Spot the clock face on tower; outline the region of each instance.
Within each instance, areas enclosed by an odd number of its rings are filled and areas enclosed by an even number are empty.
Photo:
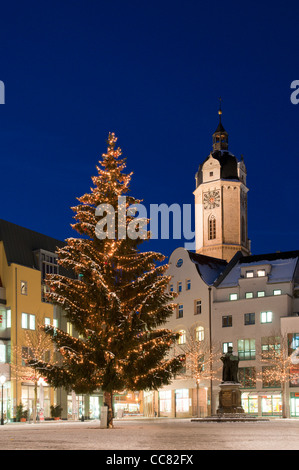
[[[220,192],[216,190],[211,190],[213,191],[209,191],[206,193],[204,193],[203,198],[204,208],[207,209],[212,209],[216,207],[219,207],[220,203]]]

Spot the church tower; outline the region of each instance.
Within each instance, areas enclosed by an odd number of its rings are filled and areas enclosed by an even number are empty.
[[[250,242],[248,238],[247,203],[246,168],[242,157],[240,161],[228,150],[228,135],[223,126],[221,120],[222,112],[220,106],[219,113],[219,124],[213,135],[213,141],[212,150],[209,155],[199,167],[195,177],[196,181],[196,188],[194,192],[195,200],[195,228],[196,252],[205,255],[229,261],[237,251],[241,251],[244,255],[250,255]]]

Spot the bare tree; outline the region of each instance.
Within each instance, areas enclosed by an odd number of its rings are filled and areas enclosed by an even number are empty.
[[[25,331],[24,345],[15,347],[12,352],[11,370],[16,382],[24,381],[33,383],[34,387],[33,418],[33,422],[36,422],[37,408],[37,394],[39,379],[44,377],[42,371],[33,367],[33,363],[46,360],[54,366],[57,362],[55,359],[55,352],[53,348],[53,344],[50,337],[45,334],[43,330],[38,327],[37,330],[31,331]]]
[[[218,346],[211,346],[208,341],[205,340],[203,327],[202,329],[190,328],[185,334],[185,336],[182,341],[178,340],[178,346],[183,354],[185,355],[186,360],[185,365],[184,378],[190,378],[195,380],[197,393],[197,417],[199,417],[199,393],[200,383],[206,381],[211,383],[214,380],[219,380],[219,371],[221,370],[220,359],[220,350]]]
[[[262,345],[260,353],[260,362],[262,366],[262,370],[257,375],[257,379],[262,381],[263,386],[274,386],[276,385],[281,387],[282,399],[282,417],[287,418],[286,405],[286,399],[287,385],[291,379],[299,378],[299,371],[293,366],[299,362],[294,353],[290,355],[290,350],[287,335],[280,336],[275,334],[271,336],[262,338]]]

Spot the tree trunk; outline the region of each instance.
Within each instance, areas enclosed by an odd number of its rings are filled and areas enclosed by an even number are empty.
[[[108,413],[107,428],[113,428],[113,393],[112,391],[110,392],[104,392],[104,401],[105,403],[108,407]]]
[[[286,418],[287,417],[286,410],[286,385],[284,381],[282,384],[282,418]]]

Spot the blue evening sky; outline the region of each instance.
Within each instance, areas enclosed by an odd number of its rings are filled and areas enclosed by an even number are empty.
[[[76,204],[76,198],[89,190],[99,157],[106,149],[106,140],[109,132],[115,132],[127,162],[127,170],[134,172],[131,188],[133,196],[143,199],[145,205],[166,203],[193,204],[194,176],[199,165],[211,151],[212,135],[218,124],[218,97],[223,97],[223,124],[229,135],[230,151],[238,157],[243,154],[248,173],[249,201],[249,232],[253,254],[299,249],[298,185],[299,135],[299,106],[291,103],[291,82],[299,78],[298,56],[299,46],[299,3],[294,1],[241,1],[157,0],[88,0],[12,1],[1,4],[0,25],[0,78],[5,84],[5,105],[0,106],[1,218],[60,239],[77,235],[70,228],[73,214],[69,207]],[[182,240],[152,240],[146,246],[170,256],[173,249],[186,243]]]

